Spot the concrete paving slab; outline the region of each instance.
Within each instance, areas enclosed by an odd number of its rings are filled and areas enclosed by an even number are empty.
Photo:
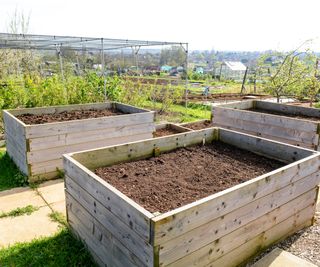
[[[46,204],[39,194],[34,190],[30,188],[24,187],[23,188],[19,187],[21,188],[16,188],[0,192],[0,212],[8,212],[17,208],[26,207],[24,206],[32,205],[38,207],[42,207],[46,205]]]
[[[57,232],[59,229],[59,224],[51,220],[48,215],[53,211],[47,206],[45,206],[36,211],[29,215],[25,215],[16,217],[9,217],[0,219],[0,247],[6,247],[13,244],[17,242],[27,242],[32,240],[36,238],[50,236]]]
[[[309,262],[294,255],[279,248],[275,248],[275,249],[261,259],[252,266],[253,267],[317,267],[317,266]]]
[[[65,216],[66,216],[66,207],[65,200],[62,201],[53,203],[54,204],[50,204],[50,206],[53,210],[61,213]]]
[[[58,202],[65,201],[64,184],[64,180],[62,179],[58,179],[56,180],[48,181],[44,183],[41,184],[37,189],[37,190],[45,200],[48,204],[50,204]]]

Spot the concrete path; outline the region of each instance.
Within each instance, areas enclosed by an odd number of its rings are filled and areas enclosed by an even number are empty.
[[[275,248],[275,249],[261,259],[252,266],[253,267],[317,267],[317,266],[292,254],[283,250],[279,248]]]
[[[53,211],[62,212],[65,216],[65,203],[64,184],[62,179],[50,181],[41,184],[37,189],[25,188],[17,188],[1,192],[0,193],[0,213],[7,212],[30,205],[38,208],[38,210],[29,215],[25,215],[14,217],[6,217],[0,219],[0,248],[8,246],[18,242],[24,242],[32,240],[39,237],[50,236],[59,230],[59,223],[52,221],[49,216]]]

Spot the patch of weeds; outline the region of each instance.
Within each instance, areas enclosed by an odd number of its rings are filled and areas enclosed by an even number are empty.
[[[29,215],[38,210],[39,210],[39,207],[31,206],[33,205],[29,205],[21,208],[17,208],[13,210],[8,212],[4,212],[0,213],[0,218],[11,217],[15,217],[25,215]]]
[[[57,174],[58,172],[58,177],[60,178],[64,178],[64,173],[65,175],[64,171],[58,168],[56,168]]]
[[[27,178],[26,176],[22,174],[14,163],[6,152],[5,150],[0,150],[0,191],[6,190],[9,189],[16,187],[24,186],[28,185]]]
[[[50,212],[49,216],[51,220],[56,222],[62,225],[67,227],[68,224],[67,223],[65,216],[60,212],[55,211],[51,213]]]
[[[25,267],[25,266],[40,267],[46,266],[53,267],[68,267],[72,266],[81,267],[97,267],[89,253],[81,242],[77,240],[67,228],[63,228],[58,233],[53,236],[44,238],[36,239],[31,242],[19,243],[3,249],[0,249],[0,266],[4,266]]]

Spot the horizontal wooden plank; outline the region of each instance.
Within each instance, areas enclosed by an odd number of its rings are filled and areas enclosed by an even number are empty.
[[[265,101],[256,101],[256,108],[280,112],[282,113],[294,115],[300,115],[314,117],[318,117],[320,122],[320,111],[318,108],[306,107],[290,105],[278,103],[274,103]]]
[[[56,147],[44,150],[33,151],[31,152],[27,152],[27,159],[29,164],[58,159],[61,159],[63,154],[80,151],[88,149],[100,148],[101,147],[113,145],[121,144],[134,141],[148,139],[153,137],[151,132],[145,133],[135,135],[125,136],[114,138],[108,138],[101,140],[66,146]]]
[[[299,120],[293,118],[280,116],[276,115],[261,113],[251,111],[234,109],[221,107],[215,107],[213,111],[213,116],[214,116],[213,120],[214,124],[220,117],[226,119],[226,118],[239,119],[250,122],[260,124],[267,125],[271,125],[281,127],[285,126],[288,129],[292,129],[298,131],[316,133],[317,129],[317,123],[313,121]]]
[[[180,133],[187,132],[191,131],[191,130],[183,126],[171,123],[163,123],[161,124],[157,124],[156,126],[156,130],[158,130],[166,128],[173,129]]]
[[[26,155],[22,154],[22,152],[14,145],[17,143],[12,142],[11,139],[7,139],[6,142],[6,151],[15,164],[17,165],[20,171],[24,174],[28,176],[29,174],[28,166],[27,163],[26,159]]]
[[[147,133],[153,133],[155,129],[154,122],[146,123],[132,125],[124,125],[116,127],[112,127],[112,125],[106,129],[103,129],[84,131],[76,133],[71,133],[51,136],[29,139],[30,152],[34,151],[63,146],[67,146],[89,142],[107,139],[108,138],[116,138],[124,136],[128,136]]]
[[[242,149],[250,151],[267,157],[272,158],[279,160],[283,162],[291,162],[305,158],[313,154],[314,151],[303,148],[290,145],[262,138],[257,138],[257,137],[225,129],[220,129],[219,133],[219,137],[220,141],[224,142]]]
[[[195,144],[200,144],[204,142],[211,142],[217,136],[213,135],[219,130],[214,128],[210,128],[199,131],[189,131],[191,132],[177,134],[173,136],[167,136],[125,144],[114,147],[108,147],[99,149],[84,151],[80,153],[73,153],[72,157],[91,170],[101,166],[105,166],[127,161],[134,159],[146,158],[152,156],[155,148],[162,152],[170,151],[176,148],[183,147]]]
[[[101,266],[113,266],[117,267],[136,266],[140,266],[133,263],[119,248],[114,245],[113,240],[111,235],[107,235],[101,232],[98,225],[95,222],[94,218],[90,217],[85,217],[84,210],[77,209],[75,212],[69,210],[69,224],[75,233],[76,232],[81,239],[87,246],[91,250],[95,252],[95,253],[104,264]]]
[[[126,224],[129,226],[142,237],[146,240],[149,240],[150,236],[150,220],[153,216],[152,214],[141,207],[105,181],[80,164],[68,155],[64,155],[64,169],[67,176],[75,180],[78,184],[98,201]]]
[[[245,205],[256,199],[258,199],[269,194],[305,177],[306,177],[319,170],[320,161],[319,156],[316,154],[263,175],[233,187],[217,193],[174,210],[152,218],[152,229],[154,236],[154,245],[158,245],[185,233],[206,223],[224,215]]]
[[[269,212],[265,213],[261,216],[257,216],[257,218],[247,224],[241,220],[241,225],[237,230],[233,231],[226,235],[219,237],[207,245],[200,248],[200,249],[193,252],[191,251],[185,254],[185,257],[181,258],[174,262],[174,266],[203,266],[221,257],[236,248],[244,244],[247,240],[251,240],[265,231],[271,228],[275,225],[283,221],[304,209],[309,207],[312,211],[315,202],[316,190],[314,189],[309,191]],[[160,266],[165,266],[169,265],[168,259],[166,255],[160,255]],[[188,250],[187,246],[184,250]],[[211,230],[208,235],[212,232]]]
[[[243,110],[253,108],[255,104],[255,100],[248,100],[244,101],[237,101],[230,103],[223,104],[219,105],[213,106],[212,110],[216,110],[214,109],[222,107],[228,108],[237,109]]]
[[[125,113],[131,113],[129,114],[137,113],[150,112],[154,114],[156,112],[141,108],[140,108],[127,104],[125,104],[117,102],[113,102],[113,104],[116,109],[121,111]]]
[[[309,207],[292,216],[286,220],[274,226],[268,230],[262,233],[253,239],[249,240],[244,244],[227,254],[215,261],[205,266],[208,267],[214,267],[218,266],[231,267],[235,267],[249,259],[251,256],[255,255],[260,252],[265,248],[271,245],[312,224],[312,219],[310,219],[313,214],[311,209]]]
[[[68,212],[68,218],[71,214],[71,221],[74,215],[76,216],[80,224],[85,225],[88,229],[88,231],[91,235],[91,239],[93,239],[101,245],[105,247],[109,252],[113,252],[110,256],[113,260],[128,264],[132,264],[124,266],[153,266],[153,254],[152,249],[150,252],[152,256],[147,258],[151,261],[143,262],[143,260],[146,260],[146,255],[141,255],[137,256],[133,253],[108,230],[99,220],[78,203],[76,199],[71,196],[67,191],[66,193],[66,197]],[[126,233],[123,233],[122,242],[125,238]],[[130,234],[126,239],[130,239]]]
[[[241,119],[231,118],[222,115],[215,117],[215,123],[223,127],[225,126],[230,127],[235,130],[245,130],[253,132],[259,135],[265,134],[268,135],[278,137],[285,139],[299,142],[308,144],[317,145],[319,140],[316,131],[312,132],[307,132],[303,130],[299,130],[285,127],[287,126],[284,123],[281,127],[274,125],[262,123],[258,123]]]
[[[127,125],[132,125],[145,123],[149,123],[154,122],[153,113],[149,112],[145,112],[143,113],[139,113],[123,115],[95,118],[62,122],[58,122],[50,123],[35,125],[26,125],[26,138],[29,139],[54,135],[58,135],[92,130],[102,129],[106,129],[110,127],[117,127]]]
[[[57,169],[63,171],[63,162],[62,158],[60,159],[59,159],[47,161],[42,162],[34,163],[30,165],[30,171],[32,176],[40,175],[51,172],[57,171]]]
[[[4,125],[5,134],[6,138],[10,136],[14,141],[18,143],[20,147],[24,150],[26,150],[26,144],[25,131],[23,123],[21,123],[13,116],[8,112],[7,111],[3,111],[3,115]]]
[[[65,178],[66,188],[66,194],[68,194],[74,199],[75,205],[81,205],[92,216],[106,229],[112,234],[112,236],[120,242],[130,251],[135,255],[146,265],[150,264],[153,260],[153,247],[149,244],[149,240],[144,237],[139,236],[130,226],[123,222],[105,207],[97,200],[87,192],[83,189],[74,181],[70,177],[66,176]]]
[[[50,171],[52,172],[48,172],[34,175],[30,176],[29,177],[28,181],[31,182],[42,182],[48,180],[56,179],[58,178],[62,178],[61,175],[63,175],[63,172],[59,171]]]
[[[33,115],[48,114],[59,113],[67,111],[80,110],[98,109],[98,110],[111,108],[111,106],[112,106],[110,102],[107,102],[103,103],[98,103],[80,104],[64,105],[54,106],[40,107],[28,108],[12,109],[8,110],[12,115],[17,116],[25,114],[35,114]]]
[[[317,172],[300,180],[257,200],[253,201],[248,204],[214,220],[206,223],[176,238],[172,239],[165,243],[161,244],[159,253],[161,261],[164,266],[177,260],[197,250],[201,249],[214,241],[218,240],[219,245],[223,245],[223,241],[225,236],[249,223],[256,220],[260,217],[264,217],[266,213],[278,214],[280,213],[288,215],[284,219],[293,215],[295,209],[302,209],[306,207],[305,205],[310,205],[315,203],[316,195],[316,186],[320,179],[320,174]],[[305,204],[301,208],[299,204]],[[223,250],[226,254],[227,250],[223,249]],[[203,249],[208,253],[207,252],[207,248]],[[289,202],[292,204],[285,204]],[[277,208],[282,207],[280,210]],[[272,213],[275,209],[276,211]]]
[[[259,133],[241,129],[234,129],[233,125],[232,127],[218,124],[216,122],[215,126],[217,127],[221,127],[225,129],[231,130],[247,134],[263,138],[273,140],[278,142],[285,143],[292,145],[301,147],[314,150],[316,146],[312,144],[308,144],[287,139],[277,137],[268,135],[264,133]],[[317,138],[319,138],[319,136],[317,133]]]

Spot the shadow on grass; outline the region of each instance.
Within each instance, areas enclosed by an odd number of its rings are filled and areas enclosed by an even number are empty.
[[[89,253],[85,248],[82,243],[74,238],[70,231],[65,228],[54,236],[35,240],[28,243],[20,243],[4,249],[0,250],[0,266],[8,266],[23,267],[27,266],[38,267],[48,266],[53,267],[86,266],[86,267],[97,266],[92,259]]]
[[[4,149],[0,149],[0,191],[1,191],[13,188],[27,185],[27,177],[22,174],[14,163]]]

